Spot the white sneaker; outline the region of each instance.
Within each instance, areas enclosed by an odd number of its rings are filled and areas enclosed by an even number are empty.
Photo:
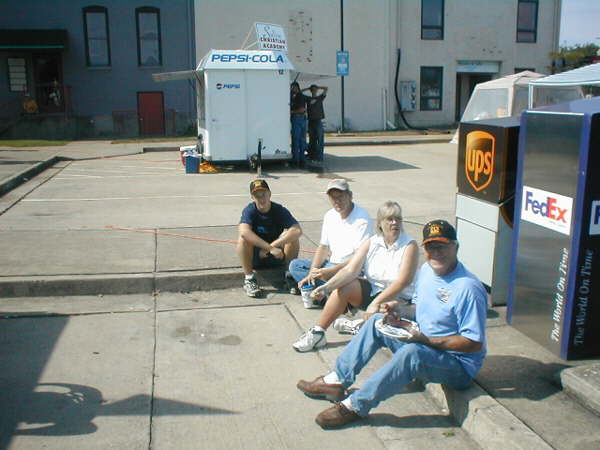
[[[313,327],[303,334],[301,336],[298,341],[293,344],[294,349],[299,352],[307,352],[311,350],[320,348],[325,346],[327,343],[324,331],[318,331]]]
[[[341,334],[350,334],[354,335],[358,333],[361,326],[365,323],[364,319],[358,319],[352,320],[345,317],[342,317],[335,320],[333,324],[333,328],[337,330]]]
[[[256,297],[260,295],[261,291],[261,289],[257,282],[256,278],[250,278],[252,279],[245,280],[244,283],[244,289],[246,293],[249,297]]]

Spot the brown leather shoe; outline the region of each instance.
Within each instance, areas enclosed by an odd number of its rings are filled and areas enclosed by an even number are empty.
[[[347,408],[340,402],[336,402],[335,405],[323,411],[317,416],[315,420],[322,428],[327,429],[338,428],[360,419],[362,418],[355,412]]]
[[[332,401],[342,401],[345,397],[345,389],[339,384],[328,384],[323,381],[323,376],[319,376],[315,380],[311,381],[300,380],[297,384],[298,389],[305,393],[308,396],[312,398],[325,399]]]

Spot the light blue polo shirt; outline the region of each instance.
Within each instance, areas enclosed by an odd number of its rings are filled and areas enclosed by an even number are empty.
[[[442,276],[436,275],[428,263],[423,264],[418,275],[415,293],[413,299],[416,303],[416,319],[423,334],[432,337],[438,337],[454,335],[460,335],[477,342],[482,342],[484,347],[478,352],[467,352],[449,351],[458,358],[469,375],[473,377],[478,373],[486,353],[485,327],[487,306],[487,294],[481,282],[459,262],[456,268],[449,274]]]

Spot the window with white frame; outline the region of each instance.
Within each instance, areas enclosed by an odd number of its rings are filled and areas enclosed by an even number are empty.
[[[86,56],[86,62],[89,67],[105,67],[111,65],[108,19],[108,12],[106,8],[101,6],[91,6],[83,8],[84,28]]]
[[[426,40],[443,40],[444,36],[444,0],[421,0],[421,39]]]
[[[442,110],[442,96],[443,74],[443,67],[421,67],[420,80],[420,109],[423,111]]]
[[[136,8],[136,22],[138,49],[138,66],[160,66],[162,63],[161,44],[160,21],[160,12],[158,8],[150,7]]]
[[[27,92],[27,83],[26,62],[24,58],[7,58],[8,67],[9,87],[10,92]]]
[[[537,27],[538,5],[538,0],[518,0],[517,23],[517,32],[516,41],[519,43],[535,43],[537,40]]]

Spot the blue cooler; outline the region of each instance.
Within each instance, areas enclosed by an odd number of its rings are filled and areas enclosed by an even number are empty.
[[[199,171],[200,158],[199,157],[191,156],[186,156],[185,161],[185,165],[186,173],[198,173]]]

